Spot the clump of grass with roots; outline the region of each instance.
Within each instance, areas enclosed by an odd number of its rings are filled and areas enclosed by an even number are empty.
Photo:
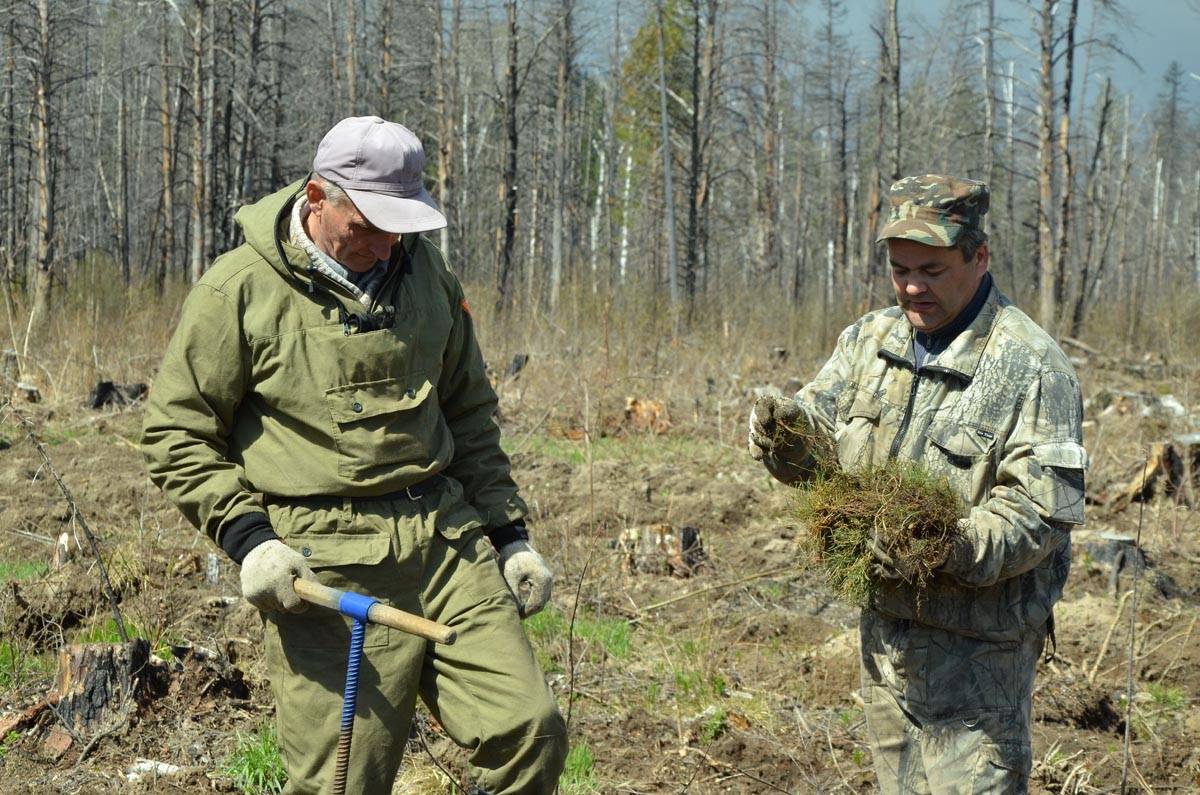
[[[876,539],[906,583],[920,591],[929,585],[936,568],[945,560],[950,547],[961,534],[957,521],[962,514],[960,501],[945,478],[937,478],[911,462],[894,462],[852,471],[842,471],[836,463],[822,468],[816,477],[796,490],[795,514],[807,531],[800,545],[812,563],[821,569],[830,587],[845,601],[860,606],[867,605],[879,585],[876,556],[873,549]]]

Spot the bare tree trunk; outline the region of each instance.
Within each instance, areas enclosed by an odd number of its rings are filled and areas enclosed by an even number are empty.
[[[762,45],[763,49],[762,78],[763,101],[761,114],[762,134],[759,178],[756,182],[757,255],[761,271],[777,277],[778,259],[777,255],[778,211],[778,182],[777,161],[779,117],[777,62],[778,52],[777,10],[772,0],[763,0],[762,15]]]
[[[898,20],[898,0],[889,0],[889,29],[890,41],[888,49],[892,56],[890,60],[893,120],[893,150],[891,179],[895,181],[901,179],[902,157],[902,116],[901,93],[901,47]]]
[[[497,314],[506,314],[512,302],[511,287],[517,211],[517,153],[518,145],[517,105],[519,92],[517,71],[518,67],[518,33],[516,0],[506,0],[508,59],[505,76],[506,89],[503,106],[505,133],[504,161],[501,192],[505,209],[504,226],[497,284]]]
[[[190,276],[193,284],[200,279],[206,269],[205,254],[206,247],[204,214],[208,203],[205,176],[206,132],[202,74],[203,66],[205,0],[195,0],[195,25],[192,35],[192,73],[191,86],[193,119],[191,165],[192,179]]]
[[[283,177],[283,141],[280,133],[284,125],[284,109],[282,97],[283,84],[281,63],[283,59],[287,38],[287,14],[268,16],[268,23],[274,28],[272,20],[276,20],[280,28],[278,36],[273,36],[273,53],[271,65],[271,88],[272,128],[270,152],[270,177],[272,190],[282,187]]]
[[[356,44],[358,24],[357,17],[357,8],[359,0],[346,0],[347,12],[345,70],[348,95],[348,109],[349,115],[356,115],[358,111],[358,94],[356,60],[357,49]]]
[[[1085,202],[1088,230],[1085,236],[1086,246],[1080,266],[1078,287],[1071,315],[1071,336],[1077,336],[1081,330],[1086,303],[1090,290],[1091,265],[1098,255],[1100,218],[1099,207],[1099,194],[1102,180],[1097,176],[1098,167],[1103,157],[1107,125],[1112,103],[1111,94],[1111,78],[1105,84],[1095,144],[1087,176]]]
[[[1059,177],[1060,203],[1055,237],[1058,242],[1057,260],[1055,265],[1054,306],[1056,311],[1066,300],[1068,275],[1067,260],[1070,253],[1071,217],[1074,175],[1070,143],[1070,128],[1075,39],[1079,0],[1071,0],[1070,11],[1065,32],[1066,39],[1064,83],[1062,93],[1062,110],[1058,140],[1060,173]]]
[[[117,198],[115,224],[115,235],[123,285],[128,288],[131,282],[131,271],[129,229],[129,159],[126,72],[123,68],[120,73],[120,82],[117,113],[118,164],[117,173]]]
[[[163,231],[163,242],[159,261],[154,270],[155,290],[160,295],[164,292],[168,263],[174,260],[176,252],[173,177],[173,132],[171,116],[169,70],[169,39],[168,18],[165,14],[160,17],[160,82],[159,111],[161,140],[160,175],[161,198],[159,206],[160,221]]]
[[[1039,108],[1039,172],[1038,235],[1039,257],[1039,321],[1048,332],[1054,333],[1057,316],[1057,262],[1050,214],[1053,206],[1054,126],[1054,99],[1053,64],[1054,28],[1053,21],[1055,0],[1044,0],[1040,14],[1041,30],[1040,36],[1041,62]]]
[[[687,323],[692,324],[696,294],[696,278],[699,256],[699,203],[701,160],[700,137],[704,109],[700,94],[702,64],[701,43],[701,0],[692,0],[692,21],[691,86],[691,113],[688,186],[688,225],[685,243],[684,290],[687,297]]]
[[[567,188],[567,133],[568,117],[571,107],[570,96],[574,67],[574,47],[573,12],[574,0],[562,0],[561,8],[559,54],[556,73],[556,98],[554,124],[553,177],[554,192],[551,209],[551,252],[549,298],[548,310],[553,314],[557,307],[563,272],[564,218]]]
[[[215,0],[209,0],[206,8],[208,20],[208,36],[205,49],[204,112],[204,142],[205,190],[206,208],[201,217],[204,230],[203,240],[205,245],[203,258],[206,264],[213,259],[216,245],[216,222],[221,195],[217,181],[216,131],[217,127],[216,98],[217,94],[216,71],[217,67],[216,50],[217,29]]]
[[[10,284],[16,277],[15,269],[18,261],[18,220],[20,216],[17,205],[17,154],[16,119],[18,111],[15,105],[17,44],[15,32],[16,14],[9,14],[7,28],[4,96],[2,102],[5,123],[4,182],[4,199],[2,209],[4,221],[4,234],[0,246],[3,250],[3,260],[0,264],[3,268],[3,281]]]
[[[1200,168],[1196,169],[1194,181],[1194,201],[1192,255],[1194,280],[1197,286],[1200,286]]]
[[[1002,261],[1007,264],[1009,284],[1015,286],[1016,276],[1016,250],[1015,185],[1016,159],[1015,117],[1015,63],[1010,60],[1004,84],[1006,115],[1006,148],[1007,156],[1005,202],[1005,248]]]
[[[661,143],[664,173],[663,182],[665,216],[664,221],[667,246],[667,277],[670,303],[673,310],[678,306],[677,262],[675,232],[674,193],[672,175],[672,153],[670,137],[670,126],[667,105],[667,89],[665,68],[664,18],[662,0],[657,0],[658,42],[657,53],[659,80]]]
[[[328,42],[330,46],[330,74],[333,86],[333,98],[334,104],[332,116],[332,122],[341,119],[344,115],[343,87],[341,74],[340,57],[337,41],[337,22],[334,10],[334,0],[326,0]]]
[[[983,178],[991,187],[994,183],[995,137],[995,94],[993,85],[994,63],[994,50],[995,0],[986,0],[980,12],[985,15],[982,27],[980,42],[982,50],[982,78],[985,122],[984,139],[984,157]]]
[[[461,26],[461,0],[453,0],[451,24],[448,42],[443,41],[444,23],[442,16],[442,4],[438,2],[436,22],[437,28],[436,44],[438,53],[435,63],[435,97],[438,122],[438,143],[437,182],[438,202],[449,217],[451,194],[455,187],[454,159],[456,134],[455,119],[458,102],[457,94],[459,77],[459,42]],[[460,219],[455,218],[439,231],[440,246],[445,256],[450,257],[450,225],[459,223]]]
[[[53,21],[48,0],[37,0],[36,59],[34,66],[32,156],[35,163],[36,182],[34,186],[36,214],[34,250],[35,256],[35,293],[23,351],[26,358],[32,349],[36,351],[47,330],[54,274],[55,199],[56,186],[55,171],[51,162],[51,145],[50,131],[55,120],[52,116],[52,78],[54,49],[52,45],[52,31]]]

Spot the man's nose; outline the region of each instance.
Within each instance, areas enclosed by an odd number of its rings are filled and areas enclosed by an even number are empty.
[[[372,240],[371,247],[372,254],[379,260],[387,260],[390,256],[391,249],[399,236],[391,234],[377,236]]]
[[[922,280],[916,279],[908,279],[905,284],[905,293],[909,295],[918,295],[926,291],[926,286]]]

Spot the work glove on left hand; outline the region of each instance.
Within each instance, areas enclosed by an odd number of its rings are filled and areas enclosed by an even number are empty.
[[[519,540],[510,542],[499,549],[499,563],[504,579],[517,601],[521,618],[525,618],[535,614],[543,609],[550,599],[553,585],[553,574],[540,554],[535,551],[527,541]]]

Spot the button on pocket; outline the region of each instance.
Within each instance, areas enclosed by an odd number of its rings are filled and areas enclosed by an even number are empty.
[[[338,452],[337,473],[339,477],[361,482],[392,477],[397,467],[408,465],[427,467],[440,452],[449,449],[449,430],[441,413],[436,386],[425,373],[406,377],[355,383],[336,387],[325,392],[325,400],[333,425],[333,439]]]

